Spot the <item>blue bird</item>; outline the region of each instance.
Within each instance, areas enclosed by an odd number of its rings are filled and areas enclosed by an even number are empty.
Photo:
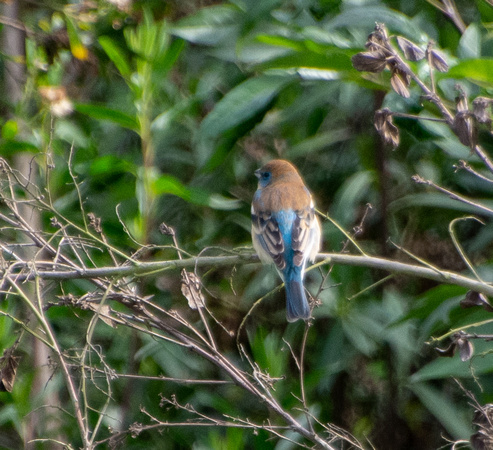
[[[263,263],[274,263],[285,284],[286,294],[286,314],[288,322],[293,322],[299,319],[309,320],[311,312],[304,290],[303,282],[305,267],[308,260],[313,261],[320,250],[321,232],[319,221],[315,214],[312,197],[295,167],[286,160],[273,160],[254,172],[259,181],[258,188],[254,195],[251,209],[253,246]]]

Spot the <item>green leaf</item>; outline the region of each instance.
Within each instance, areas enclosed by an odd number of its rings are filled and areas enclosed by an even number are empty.
[[[3,139],[10,140],[14,139],[18,132],[18,126],[17,121],[13,120],[9,120],[5,122],[5,123],[2,127],[1,131],[1,135]]]
[[[273,35],[263,34],[259,34],[256,38],[259,42],[273,46],[277,46],[297,51],[299,52],[304,51],[306,47],[303,42],[285,37],[286,36]]]
[[[472,59],[463,61],[451,68],[446,75],[450,78],[465,78],[471,81],[481,83],[485,83],[493,85],[493,58],[483,58],[481,59]]]
[[[70,48],[73,56],[80,60],[87,60],[89,56],[89,52],[87,48],[83,44],[79,37],[76,25],[73,22],[67,15],[65,19],[68,37],[69,37]]]
[[[491,353],[491,342],[487,342],[480,340],[473,340],[474,350],[474,356],[469,362],[463,362],[460,358],[458,351],[452,358],[444,357],[439,357],[422,367],[410,377],[410,382],[415,383],[431,380],[447,379],[452,377],[463,378],[472,378],[484,374],[493,373],[493,353]],[[469,328],[468,331],[484,334],[490,334],[493,330],[493,326],[491,323],[484,326],[476,328]],[[440,348],[444,348],[448,345],[450,341],[445,340],[440,343]],[[488,317],[484,311],[479,311],[478,316],[482,314],[483,317]]]
[[[219,210],[234,210],[240,208],[242,203],[240,200],[227,198],[219,194],[210,195],[208,203],[211,208]]]
[[[374,173],[371,171],[359,171],[347,179],[338,191],[333,201],[333,205],[331,211],[331,216],[343,226],[347,225],[348,226],[354,223],[357,216],[360,212],[361,201],[363,201],[366,197],[374,178]]]
[[[101,36],[98,40],[101,46],[107,55],[114,64],[120,73],[125,79],[129,79],[132,72],[131,68],[127,60],[127,58],[124,52],[114,41],[114,40],[107,36]]]
[[[319,53],[311,52],[305,49],[301,52],[297,53],[293,53],[273,59],[267,62],[262,63],[258,68],[263,70],[272,69],[295,68],[311,68],[327,70],[346,71],[353,70],[351,60],[351,56],[357,52],[350,50],[342,50],[335,48],[324,53]]]
[[[127,44],[132,51],[148,62],[157,62],[165,54],[168,47],[169,41],[168,27],[165,21],[158,22],[154,20],[152,13],[149,9],[144,8],[144,15],[143,19],[136,28],[125,27],[124,34]]]
[[[95,119],[102,120],[107,120],[126,128],[136,131],[138,131],[139,128],[137,120],[133,117],[129,115],[118,110],[113,109],[98,105],[77,103],[75,106],[75,110],[83,114],[85,114]]]
[[[209,201],[210,195],[202,189],[194,188],[188,188],[180,181],[175,177],[171,175],[165,174],[156,179],[153,183],[153,188],[155,195],[163,195],[170,194],[179,197],[188,202],[200,205],[207,206],[209,205]]]
[[[449,433],[456,439],[468,439],[472,433],[471,424],[471,412],[466,410],[461,410],[450,396],[450,394],[440,392],[436,388],[424,383],[411,385],[410,388],[426,407],[442,424]]]
[[[248,79],[234,88],[229,92],[218,102],[214,108],[205,118],[200,125],[199,134],[203,139],[212,139],[248,120],[268,105],[277,94],[289,83],[293,80],[293,77],[275,76],[269,76],[265,75],[254,78]]]
[[[458,54],[461,59],[478,58],[481,56],[481,35],[478,24],[473,23],[467,27],[467,28],[460,38],[458,49]]]
[[[195,15],[187,17],[179,21],[169,32],[184,39],[198,44],[207,45],[216,45],[222,42],[235,37],[240,27],[238,15],[239,11],[236,7],[229,5],[219,5],[200,9]]]
[[[170,175],[161,175],[158,179],[154,181],[153,185],[154,191],[156,195],[171,194],[176,195],[180,197],[185,199],[189,199],[190,195],[189,190],[176,178]]]
[[[368,28],[368,33],[373,30],[375,22],[384,23],[387,28],[392,31],[397,32],[406,36],[414,41],[426,40],[424,33],[404,14],[398,11],[386,7],[378,6],[367,6],[363,7],[356,5],[345,10],[328,23],[326,27],[330,30],[340,28],[359,28],[363,29]]]
[[[202,168],[209,171],[218,166],[224,159],[237,139],[249,131],[261,120],[279,92],[286,86],[294,80],[294,76],[274,76],[265,75],[249,79],[238,85],[229,92],[217,103],[215,107],[203,120],[198,131],[198,142],[199,160]]]
[[[313,136],[305,139],[294,145],[287,150],[286,155],[293,159],[296,157],[305,156],[310,153],[320,151],[327,148],[332,145],[348,140],[351,136],[350,128],[340,128],[338,129],[332,129],[326,132],[319,132]]]
[[[467,289],[459,286],[444,284],[431,289],[426,292],[415,301],[411,310],[406,315],[395,322],[394,324],[399,324],[412,319],[426,320],[444,303],[455,297],[465,296]],[[448,315],[449,311],[447,310],[447,317],[443,317],[443,320],[448,319]],[[458,305],[458,299],[456,303]]]
[[[181,39],[175,39],[169,46],[166,52],[164,52],[163,57],[158,59],[156,62],[156,67],[160,72],[161,77],[171,69],[178,59],[182,51],[185,47],[185,41]]]
[[[92,177],[106,176],[112,174],[124,172],[135,174],[137,171],[135,166],[127,160],[122,159],[112,155],[106,155],[97,158],[91,163],[89,172]]]
[[[430,192],[423,193],[425,192],[405,196],[391,203],[389,206],[392,212],[395,212],[405,208],[420,206],[425,206],[436,210],[437,208],[454,210],[474,214],[489,214],[486,210],[476,208],[472,205],[455,200],[445,194]],[[493,210],[493,201],[488,199],[474,199],[473,201]]]
[[[8,141],[0,144],[0,155],[5,156],[20,152],[28,152],[35,153],[39,152],[39,148],[36,146],[28,142]]]

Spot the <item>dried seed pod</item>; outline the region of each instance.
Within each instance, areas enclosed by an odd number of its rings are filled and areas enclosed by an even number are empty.
[[[379,52],[362,52],[355,55],[351,58],[353,66],[356,70],[377,73],[382,72],[387,64],[387,59]]]
[[[481,430],[471,436],[470,441],[471,445],[474,450],[491,450],[493,447],[493,436],[489,433],[484,430]]]
[[[477,131],[472,114],[468,111],[462,111],[457,113],[454,119],[453,128],[455,133],[458,137],[461,143],[472,148],[476,145],[477,139]]]
[[[160,233],[164,235],[173,236],[175,235],[175,233],[174,229],[165,223],[164,222],[160,224],[159,229]]]
[[[380,37],[373,32],[368,36],[367,42],[365,43],[365,47],[371,52],[378,52],[383,51],[381,50],[385,48],[385,43],[378,38]]]
[[[400,95],[405,98],[410,98],[410,93],[407,87],[408,87],[410,83],[410,79],[408,75],[404,72],[397,68],[392,69],[391,83],[392,87],[396,93]]]
[[[201,291],[201,282],[199,278],[192,272],[188,272],[184,269],[182,269],[181,276],[181,289],[182,293],[188,301],[189,307],[194,310],[205,306],[205,300],[203,295]]]
[[[392,114],[392,113],[389,108],[384,108],[379,110],[375,111],[374,116],[374,125],[378,132],[380,132],[384,127],[387,121]]]
[[[489,427],[493,428],[493,404],[489,403],[484,405],[479,409],[475,410],[473,418],[473,423],[481,427]]]
[[[438,356],[447,357],[453,357],[455,353],[456,349],[456,342],[452,342],[449,346],[444,349],[439,348],[435,348],[435,351],[440,355]]]
[[[476,410],[473,419],[473,424],[478,427],[478,432],[477,432],[471,436],[470,441],[471,445],[474,450],[488,450],[493,448],[493,404],[486,404]]]
[[[419,61],[425,57],[425,52],[415,44],[409,40],[402,37],[398,35],[397,40],[398,44],[404,54],[406,59],[410,61]]]
[[[473,344],[469,340],[462,337],[457,339],[457,348],[459,349],[459,353],[460,357],[463,362],[470,360],[472,358],[474,350]]]
[[[426,53],[429,62],[433,68],[441,72],[448,72],[449,67],[445,59],[441,54],[441,53],[433,49],[433,42],[429,42]]]
[[[459,112],[469,111],[468,102],[467,97],[464,91],[460,85],[456,85],[456,88],[459,92],[458,96],[455,98],[456,104],[456,111]]]
[[[479,123],[484,123],[490,126],[492,121],[490,114],[488,111],[488,106],[493,103],[492,99],[485,97],[477,97],[473,102],[473,112],[474,116]]]
[[[87,216],[89,220],[89,225],[98,233],[102,233],[101,218],[96,216],[95,214],[91,212],[92,213],[88,213]]]
[[[374,118],[374,125],[377,131],[380,135],[386,144],[390,145],[395,148],[399,145],[400,140],[399,131],[397,127],[392,123],[392,112],[387,108],[375,111]]]
[[[466,361],[470,359],[473,355],[474,349],[473,344],[469,340],[466,335],[463,331],[459,331],[453,335],[451,344],[447,348],[443,349],[437,348],[435,349],[440,356],[448,357],[452,357],[455,353],[458,348],[459,350],[459,354],[462,361]]]
[[[375,33],[379,36],[382,41],[388,42],[388,34],[384,24],[382,23],[377,23],[376,22],[374,34]]]
[[[486,296],[482,293],[474,291],[468,291],[464,299],[460,301],[460,306],[463,308],[468,308],[476,306],[482,306],[486,311],[493,312],[493,308],[490,304]]]
[[[4,351],[3,355],[0,359],[0,392],[12,392],[13,387],[15,380],[17,368],[19,363],[20,357],[14,356],[13,355],[16,345],[9,348]]]
[[[378,31],[374,31],[369,35],[365,46],[369,51],[376,52],[380,52],[385,55],[389,55],[392,53],[388,49],[388,43],[386,39],[382,34],[382,33]]]

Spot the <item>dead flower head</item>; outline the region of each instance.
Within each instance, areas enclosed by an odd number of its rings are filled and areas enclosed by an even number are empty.
[[[59,117],[63,117],[69,115],[73,110],[73,104],[69,99],[67,95],[65,87],[61,86],[42,86],[38,88],[43,100],[49,103],[50,109],[53,115]]]

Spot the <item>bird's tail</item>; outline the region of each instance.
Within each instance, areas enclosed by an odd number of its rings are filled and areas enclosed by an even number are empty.
[[[303,282],[296,280],[286,281],[285,280],[286,298],[286,314],[288,322],[293,322],[299,319],[305,320],[310,318],[310,308],[304,291]]]

